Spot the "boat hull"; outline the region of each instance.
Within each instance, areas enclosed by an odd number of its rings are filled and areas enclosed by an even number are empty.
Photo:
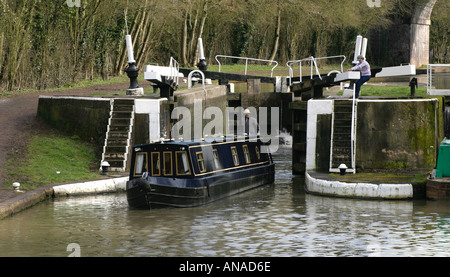
[[[274,164],[268,164],[266,165],[244,170],[217,175],[207,176],[195,179],[195,186],[190,186],[183,180],[179,180],[173,178],[171,184],[160,184],[151,179],[147,180],[142,178],[133,179],[127,182],[127,199],[130,207],[134,208],[183,207],[192,207],[204,205],[263,185],[274,183]]]

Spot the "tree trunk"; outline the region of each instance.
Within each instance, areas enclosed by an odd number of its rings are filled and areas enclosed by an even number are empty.
[[[153,35],[152,31],[153,29],[153,21],[151,21],[148,25],[145,32],[145,37],[143,41],[137,56],[137,66],[140,68],[144,66],[146,61],[146,58],[148,55],[147,51],[148,52],[151,35]]]
[[[411,22],[410,50],[410,64],[415,65],[418,67],[425,64],[429,64],[429,44],[431,19],[431,14],[434,6],[437,0],[419,0],[416,4],[412,17]]]
[[[274,60],[276,56],[278,50],[280,34],[281,24],[281,9],[282,8],[278,7],[277,21],[277,25],[275,35],[275,39],[273,47],[271,56],[270,56],[269,60]]]
[[[197,39],[195,39],[195,42],[193,52],[194,53],[193,58],[192,64],[195,65],[196,65],[199,60],[199,52],[197,51],[198,45],[198,38],[202,38],[204,29],[204,27],[208,13],[207,8],[207,1],[205,1],[204,4],[203,9],[201,22],[199,28],[199,34]],[[205,58],[206,60],[206,55]]]
[[[182,64],[183,66],[187,66],[188,61],[187,60],[187,39],[188,33],[187,29],[188,17],[188,12],[186,11],[185,13],[184,20],[182,36],[182,41],[181,48],[182,46],[181,52]]]
[[[198,16],[199,12],[197,10],[195,17],[194,22],[191,28],[191,36],[189,45],[187,53],[187,57],[188,61],[191,61],[193,59],[194,51],[195,51],[194,48],[195,48],[197,39],[196,38],[196,32],[198,20]]]

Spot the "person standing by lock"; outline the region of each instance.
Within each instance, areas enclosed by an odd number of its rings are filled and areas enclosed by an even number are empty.
[[[356,82],[355,97],[358,98],[360,93],[361,86],[368,81],[371,77],[371,72],[370,65],[361,54],[357,58],[359,62],[358,64],[347,70],[348,71],[360,71],[361,73],[361,78]]]

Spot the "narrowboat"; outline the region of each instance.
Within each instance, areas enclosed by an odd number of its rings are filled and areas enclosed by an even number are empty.
[[[191,207],[203,205],[262,185],[273,183],[274,179],[274,164],[270,153],[263,153],[262,149],[264,145],[259,138],[247,138],[228,140],[223,139],[210,141],[201,140],[179,141],[163,141],[134,146],[132,153],[129,181],[127,182],[126,191],[129,206],[133,208],[179,207]]]

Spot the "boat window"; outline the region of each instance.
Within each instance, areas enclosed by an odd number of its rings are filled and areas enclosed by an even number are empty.
[[[198,152],[196,153],[199,169],[200,172],[205,172],[206,170],[205,163],[204,159],[203,154],[202,152]]]
[[[186,175],[190,174],[190,168],[188,163],[187,154],[185,151],[177,151],[176,154],[176,163],[177,169],[176,167],[177,173],[177,175]]]
[[[164,175],[172,175],[172,152],[163,152],[164,172],[163,170]]]
[[[245,161],[247,164],[251,162],[250,157],[249,151],[248,148],[248,146],[246,145],[241,146],[243,147],[243,149]]]
[[[214,165],[215,165],[215,169],[220,169],[221,167],[219,157],[218,151],[217,149],[213,149],[212,151],[213,155]]]
[[[255,150],[258,161],[259,160],[261,159],[260,152],[258,146],[255,146]]]
[[[136,154],[135,168],[134,173],[135,177],[137,175],[142,175],[144,171],[145,172],[148,171],[147,168],[147,153],[143,152]]]
[[[237,150],[235,146],[232,146],[231,149],[232,156],[234,165],[237,166],[239,165],[239,162]]]
[[[155,152],[151,153],[151,158],[152,176],[159,176],[160,174],[160,153],[158,152]]]

